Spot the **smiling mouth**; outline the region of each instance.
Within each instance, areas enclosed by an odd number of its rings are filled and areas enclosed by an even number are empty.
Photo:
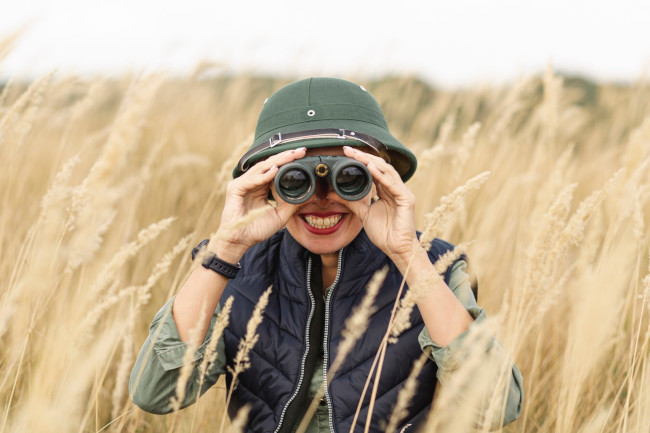
[[[325,217],[320,217],[312,215],[303,215],[303,220],[310,226],[317,229],[321,230],[331,228],[335,226],[339,223],[342,218],[343,214],[336,214]]]

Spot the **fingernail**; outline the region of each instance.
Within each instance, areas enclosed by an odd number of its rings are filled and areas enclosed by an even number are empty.
[[[301,147],[295,150],[300,151],[306,150],[306,147]]]

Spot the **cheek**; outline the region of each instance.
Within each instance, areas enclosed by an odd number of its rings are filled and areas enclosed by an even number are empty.
[[[356,235],[362,229],[363,225],[362,220],[355,215],[351,214],[350,215],[349,229]]]

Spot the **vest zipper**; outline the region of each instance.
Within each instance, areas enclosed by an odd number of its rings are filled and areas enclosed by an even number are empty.
[[[309,338],[310,334],[310,327],[315,308],[315,300],[311,290],[311,282],[312,260],[309,256],[307,268],[307,293],[309,294],[311,306],[306,326],[305,335],[305,351],[301,360],[300,373],[298,384],[293,394],[288,401],[282,411],[279,423],[274,432],[274,433],[278,433],[282,426],[287,409],[296,397],[301,389],[304,378],[305,370],[305,364],[310,348],[310,342]]]
[[[331,398],[328,389],[327,372],[328,374],[328,342],[330,306],[331,298],[340,276],[342,265],[343,248],[341,249],[338,256],[337,271],[335,279],[328,291],[325,306],[324,333],[323,342],[324,349],[323,366],[323,383],[328,410],[330,432],[335,433],[335,430],[333,420],[333,414]]]

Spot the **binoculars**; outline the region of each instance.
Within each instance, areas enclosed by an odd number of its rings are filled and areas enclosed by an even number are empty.
[[[349,201],[360,200],[370,192],[372,185],[372,176],[365,165],[353,159],[343,156],[314,156],[303,158],[281,166],[274,179],[274,184],[276,192],[284,201],[293,204],[299,204],[308,200],[314,194],[317,180],[327,180],[337,194],[343,199]]]

